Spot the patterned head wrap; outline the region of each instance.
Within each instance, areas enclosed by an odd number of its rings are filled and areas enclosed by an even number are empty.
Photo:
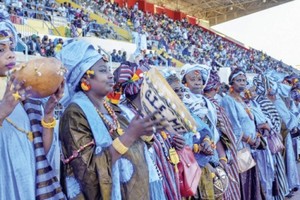
[[[275,95],[277,92],[277,83],[271,80],[269,77],[262,74],[259,74],[253,78],[253,83],[255,87],[256,85],[256,92],[258,95],[265,96],[269,93],[272,95]]]
[[[217,89],[221,84],[219,74],[218,76],[217,72],[211,72],[209,77],[205,88],[204,89],[205,92],[207,92],[213,89]]]
[[[198,64],[193,65],[189,64],[185,64],[181,69],[180,75],[180,79],[181,81],[182,82],[186,74],[193,71],[200,71],[202,77],[203,83],[203,87],[205,87],[207,83],[209,75],[210,75],[211,67],[207,66],[208,65]]]
[[[300,101],[300,87],[296,87],[292,89],[291,92],[291,98],[295,101]]]
[[[93,45],[85,41],[81,40],[71,40],[66,41],[62,49],[55,57],[60,60],[68,70],[66,74],[66,81],[67,87],[65,88],[67,95],[65,94],[63,100],[62,98],[62,103],[68,103],[69,101],[75,93],[75,90],[79,83],[82,77],[85,73],[88,70],[98,61],[102,58],[102,57],[94,47]]]
[[[237,68],[233,70],[230,75],[228,80],[230,85],[232,85],[232,83],[233,79],[240,75],[245,75],[246,77],[246,73],[241,69]]]
[[[296,74],[292,74],[287,76],[284,78],[284,80],[285,82],[292,86],[293,86],[299,82],[298,76]]]
[[[0,43],[6,43],[11,42],[13,47],[15,47],[17,43],[17,32],[15,28],[11,22],[10,23],[9,14],[6,12],[8,11],[0,10]]]
[[[114,78],[115,82],[114,91],[106,96],[111,103],[116,104],[118,104],[122,94],[125,94],[126,97],[129,97],[138,94],[140,91],[141,86],[144,79],[143,77],[143,73],[149,70],[148,66],[143,65],[139,66],[135,63],[134,63],[127,61],[123,63],[114,71]]]

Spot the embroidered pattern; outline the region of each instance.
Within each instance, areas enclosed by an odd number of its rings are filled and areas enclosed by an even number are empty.
[[[66,183],[67,193],[68,199],[70,199],[74,198],[78,195],[79,195],[81,191],[80,189],[80,185],[76,179],[77,178],[71,177],[73,176],[70,176],[66,177]]]
[[[120,175],[120,179],[121,183],[125,183],[129,182],[132,176],[133,176],[134,168],[133,164],[127,159],[125,158],[120,158],[119,161]]]

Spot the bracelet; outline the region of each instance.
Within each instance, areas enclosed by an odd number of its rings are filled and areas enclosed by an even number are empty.
[[[152,136],[147,136],[145,135],[141,136],[141,139],[146,142],[151,142],[153,140],[154,136],[154,134],[150,135]]]
[[[207,137],[206,136],[203,140],[203,142],[207,141],[207,142],[211,143],[211,140]]]
[[[51,129],[55,127],[56,125],[56,121],[54,117],[53,116],[53,121],[48,123],[47,124],[44,120],[44,117],[41,121],[41,125],[45,128]]]
[[[228,159],[225,157],[220,157],[219,160],[220,162],[222,160],[226,162],[224,163],[228,163]]]
[[[197,144],[193,144],[193,152],[195,153],[199,153],[200,151],[199,145]]]
[[[247,143],[249,144],[249,142],[251,139],[251,137],[249,136],[246,142]]]
[[[128,147],[126,147],[120,140],[118,136],[112,143],[112,145],[117,152],[122,155],[126,153],[128,151]]]
[[[262,134],[258,133],[257,132],[257,137],[262,137]]]
[[[214,143],[213,140],[211,143],[211,147],[214,149],[218,148],[217,147]]]

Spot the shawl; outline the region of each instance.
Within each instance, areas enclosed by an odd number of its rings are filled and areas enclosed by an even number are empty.
[[[216,99],[212,98],[207,98],[215,105],[217,113],[217,121],[218,119],[217,127],[224,136],[221,136],[221,140],[225,145],[230,152],[232,161],[232,163],[229,169],[229,173],[238,183],[235,183],[232,181],[229,182],[229,186],[228,191],[224,194],[224,198],[227,199],[229,198],[238,200],[241,199],[241,195],[239,186],[239,178],[237,160],[235,140],[235,137],[231,123],[224,109],[218,103]],[[229,195],[231,196],[226,196]]]
[[[60,199],[65,199],[62,189],[56,176],[54,171],[50,165],[46,157],[45,151],[43,146],[42,135],[42,131],[43,129],[41,125],[42,114],[41,109],[42,102],[38,100],[28,99],[24,101],[24,106],[25,110],[28,115],[30,121],[31,129],[33,133],[33,137],[34,152],[36,159],[36,200],[51,199],[55,200]]]

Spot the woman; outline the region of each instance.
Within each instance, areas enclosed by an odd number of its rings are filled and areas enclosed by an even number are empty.
[[[277,110],[282,120],[281,129],[281,134],[283,138],[285,149],[283,153],[283,156],[285,160],[286,168],[286,174],[288,182],[288,187],[291,193],[299,189],[300,183],[297,168],[297,164],[295,158],[295,153],[293,147],[291,135],[295,131],[296,131],[299,123],[297,118],[292,112],[289,108],[289,104],[291,100],[290,94],[291,86],[282,83],[272,82],[272,87],[269,88],[269,92],[267,94],[269,100],[273,103]],[[270,78],[273,78],[273,76],[277,76],[277,74],[273,74]],[[289,101],[284,101],[285,98]]]
[[[229,83],[231,87],[229,94],[222,98],[222,106],[225,110],[230,120],[233,127],[233,132],[235,135],[237,146],[237,151],[245,147],[249,148],[254,149],[260,144],[260,139],[256,133],[256,126],[254,120],[254,116],[252,112],[251,114],[250,108],[246,105],[241,96],[241,92],[243,92],[246,86],[246,76],[244,70],[236,69],[232,71],[229,77]],[[248,200],[255,199],[262,199],[261,189],[259,179],[259,173],[256,166],[241,174],[240,175],[241,187],[241,191],[242,199]]]
[[[217,128],[217,113],[216,108],[212,102],[208,99],[202,95],[203,89],[207,83],[211,68],[205,65],[193,65],[187,64],[183,66],[180,74],[181,76],[181,83],[185,85],[186,89],[184,96],[183,101],[188,108],[189,108],[190,112],[194,114],[208,125],[212,132],[212,136],[211,145],[214,150],[212,158],[210,159],[208,167],[210,167],[210,170],[215,171],[214,167],[215,169],[222,161],[222,163],[226,169],[227,161],[224,145],[223,145],[221,140],[221,136]],[[203,189],[207,184],[201,184],[202,189],[201,194],[203,198],[214,198],[212,197],[206,197],[207,190]]]
[[[43,109],[41,100],[29,98],[30,87],[25,88],[25,81],[18,82],[13,76],[8,77],[9,71],[16,65],[16,57],[13,51],[17,42],[17,34],[15,29],[8,19],[8,14],[1,11],[0,16],[0,78],[8,78],[7,87],[5,81],[1,82],[0,88],[5,88],[4,95],[0,97],[0,156],[1,160],[0,165],[1,170],[0,189],[0,199],[64,199],[64,195],[61,190],[58,180],[48,161],[53,158],[46,153],[54,151],[52,147],[53,137],[53,129],[55,125],[55,120],[53,116],[53,111],[63,92],[62,86],[57,90],[55,94],[51,95]]]
[[[69,71],[67,75],[68,95],[63,101],[67,107],[60,121],[60,136],[62,147],[63,159],[62,180],[66,194],[71,199],[149,199],[149,183],[148,168],[146,164],[146,159],[144,155],[144,142],[139,138],[142,136],[152,134],[153,129],[160,130],[162,127],[158,125],[158,121],[151,120],[154,113],[140,120],[138,116],[135,116],[129,125],[127,120],[122,116],[121,111],[117,106],[111,106],[105,99],[106,95],[112,91],[114,83],[113,76],[108,67],[106,62],[92,45],[84,41],[71,41],[58,53],[57,57],[62,61]]]
[[[255,79],[253,81],[255,87],[257,96],[255,99],[258,104],[259,104],[262,111],[268,120],[271,132],[268,134],[276,134],[281,139],[281,118],[276,108],[273,103],[269,100],[267,96],[271,89],[271,82],[265,75],[261,74],[253,78]],[[278,153],[273,154],[274,165],[273,169],[275,170],[275,180],[279,188],[274,188],[274,190],[277,190],[277,195],[273,195],[275,199],[284,199],[287,194],[289,193],[288,188],[287,180],[285,170],[286,172],[285,164],[281,152],[276,152]]]
[[[169,133],[165,130],[162,132],[158,131],[154,131],[153,140],[153,148],[151,148],[152,156],[159,170],[158,173],[162,175],[163,180],[162,183],[164,191],[159,190],[156,186],[157,191],[153,190],[154,194],[150,194],[152,200],[153,199],[153,195],[158,192],[165,193],[165,197],[161,196],[159,199],[177,200],[181,199],[179,188],[179,182],[176,172],[175,174],[173,163],[169,160],[170,156],[169,153],[169,149],[174,145],[178,149],[182,149],[184,144],[184,139],[174,132],[175,133]],[[121,105],[122,110],[126,113],[128,119],[131,120],[133,115],[140,114],[142,119],[143,117],[141,113],[142,107],[140,96],[140,91],[143,80],[143,73],[150,69],[144,65],[139,66],[134,63],[128,62],[123,62],[114,72],[114,77],[116,85],[114,86],[115,91],[119,91],[125,98]],[[174,144],[170,143],[167,138],[163,137],[166,135],[171,135]],[[146,137],[143,139],[147,141]],[[112,94],[108,97],[111,98]]]
[[[226,171],[233,180],[230,180],[229,185],[227,191],[223,194],[224,199],[239,200],[241,199],[239,174],[238,173],[238,169],[236,157],[236,151],[235,138],[230,120],[227,116],[224,109],[219,105],[218,101],[214,98],[218,91],[221,85],[220,78],[216,72],[211,72],[206,85],[204,89],[204,94],[215,106],[217,110],[217,127],[218,129],[224,137],[221,137],[221,139],[225,145],[226,149],[225,159],[220,160],[221,164],[222,164]],[[231,160],[231,164],[228,166],[228,160]]]

